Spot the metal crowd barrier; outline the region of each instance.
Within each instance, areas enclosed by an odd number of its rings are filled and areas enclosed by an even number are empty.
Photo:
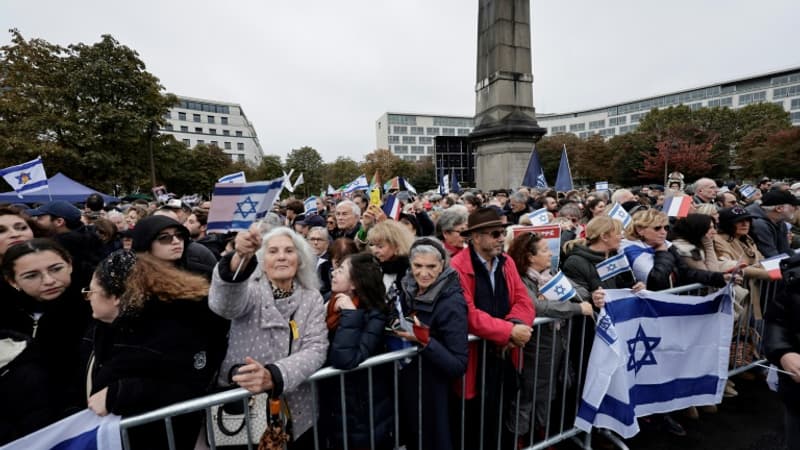
[[[530,345],[535,346],[535,354],[532,395],[532,407],[526,434],[520,434],[520,390],[516,395],[514,409],[500,401],[500,411],[485,411],[486,400],[483,395],[485,389],[480,388],[480,442],[465,443],[466,427],[464,392],[462,388],[460,416],[450,418],[451,427],[460,435],[460,450],[476,448],[484,449],[484,430],[487,419],[498,420],[497,435],[492,440],[500,449],[501,433],[511,433],[514,438],[507,448],[535,450],[544,449],[568,439],[585,449],[591,449],[591,434],[582,432],[573,426],[581,398],[585,364],[588,358],[586,345],[593,337],[586,334],[589,317],[577,316],[570,319],[536,318]],[[368,371],[368,381],[371,449],[376,447],[372,417],[373,368],[391,364],[393,368],[394,449],[410,443],[400,433],[399,421],[398,374],[403,360],[420,357],[415,347],[372,356],[355,369],[345,371],[326,367],[315,372],[309,379],[315,400],[312,406],[312,414],[318,417],[319,405],[317,382],[338,376],[342,402],[342,433],[347,436],[345,393],[345,377],[352,372],[364,370]],[[253,436],[249,404],[250,392],[240,387],[172,405],[132,417],[123,418],[120,423],[124,449],[131,450],[128,430],[134,427],[161,420],[166,428],[169,448],[176,449],[172,428],[172,417],[205,409],[206,424],[212,423],[211,407],[237,401],[243,402],[245,425],[250,442],[257,442],[260,436]],[[754,303],[750,302],[745,314],[740,314],[735,326],[731,350],[739,352],[745,345],[760,355],[760,339],[764,330],[764,320],[754,320],[752,313]],[[545,357],[549,363],[549,371],[543,374],[547,380],[547,400],[538,403],[546,408],[544,423],[537,423],[537,383]],[[729,376],[753,369],[765,363],[764,359],[754,357],[749,361],[739,361],[734,357]],[[659,292],[675,294],[701,294],[709,288],[698,283]],[[765,313],[767,301],[777,292],[777,282],[761,283],[761,304]],[[540,350],[542,337],[550,333],[551,341],[563,344],[563,353],[557,352],[554,344],[547,355]],[[470,342],[479,341],[484,363],[478,370],[484,373],[488,343],[470,335]],[[210,450],[217,449],[211,425],[204,428]],[[315,420],[313,431],[315,449],[323,448],[319,441],[318,424]],[[623,442],[612,434],[604,433],[620,448],[626,448]],[[422,382],[416,395],[420,406],[422,401]],[[422,363],[418,364],[420,381],[422,375]],[[343,449],[348,450],[348,441],[344,438]],[[248,449],[256,448],[258,444],[248,444]],[[514,423],[513,429],[508,428],[508,423]],[[421,415],[418,420],[421,425],[423,419]],[[573,344],[574,337],[580,340]],[[509,421],[508,414],[514,414]]]

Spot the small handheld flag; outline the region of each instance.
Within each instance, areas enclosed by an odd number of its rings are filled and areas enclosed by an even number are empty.
[[[619,254],[611,257],[595,265],[602,282],[612,278],[621,273],[632,270],[624,253],[619,253]]]
[[[313,214],[318,214],[317,203],[317,196],[311,196],[304,201],[304,205],[305,211],[306,216]]]
[[[549,222],[549,217],[548,212],[546,208],[541,208],[528,214],[528,218],[533,226],[547,225]]]
[[[544,296],[547,300],[558,301],[562,302],[570,299],[576,295],[576,290],[567,277],[562,272],[558,272],[555,276],[540,289],[540,294]]]
[[[677,217],[679,218],[686,217],[689,213],[692,202],[692,198],[688,196],[673,196],[666,199],[663,206],[662,211],[670,217]]]
[[[254,221],[264,218],[278,196],[285,182],[285,178],[279,178],[274,180],[240,184],[233,184],[219,183],[215,185],[207,225],[207,231],[218,231],[222,232],[247,230]]]
[[[352,193],[357,190],[365,190],[369,188],[369,185],[367,181],[366,176],[363,174],[352,181],[342,188],[342,192],[346,194]]]
[[[382,209],[386,216],[396,221],[399,220],[400,215],[401,211],[400,206],[400,202],[395,195],[388,195]]]
[[[36,159],[0,170],[0,174],[16,192],[19,197],[23,199],[23,194],[48,188],[48,183],[47,178],[41,157],[37,157]]]
[[[598,191],[608,191],[609,189],[609,185],[608,181],[598,181],[595,186],[595,190]]]
[[[218,179],[218,183],[246,183],[246,177],[244,171],[240,171],[235,173],[226,175]]]
[[[739,191],[741,195],[745,198],[749,198],[756,194],[757,188],[751,185],[742,185]]]
[[[628,213],[619,203],[615,203],[612,208],[608,211],[608,215],[614,219],[619,221],[623,224],[623,228],[627,228],[630,223],[631,223],[632,219]]]
[[[761,264],[768,273],[772,280],[778,280],[782,279],[782,276],[780,268],[780,261],[784,259],[788,258],[788,255],[783,253],[763,260],[762,259]]]

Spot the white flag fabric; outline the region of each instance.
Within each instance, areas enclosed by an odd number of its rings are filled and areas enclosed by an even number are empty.
[[[549,217],[548,212],[546,208],[541,208],[528,214],[528,217],[534,227],[535,226],[547,225],[549,222]]]
[[[0,174],[13,189],[21,199],[25,195],[23,194],[48,188],[48,183],[47,178],[41,157],[28,162],[0,170]]]
[[[293,174],[294,170],[292,168],[288,174],[284,171],[283,172],[283,188],[284,188],[288,191],[293,193],[294,191],[294,186],[292,182],[291,181],[291,175]]]
[[[301,173],[299,177],[295,180],[292,190],[292,191],[302,184],[304,184],[304,180],[303,173]]]
[[[333,195],[337,192],[329,183],[326,193],[328,195]]]
[[[218,179],[218,183],[246,183],[246,177],[244,171],[240,171],[235,173],[226,175]]]
[[[587,370],[587,376],[575,426],[580,429],[589,432],[593,426],[612,430],[628,439],[639,432],[637,417],[683,409],[691,406],[717,404],[721,402],[727,378],[733,319],[731,295],[732,290],[730,286],[706,296],[673,295],[642,291],[634,294],[629,290],[606,290],[606,304],[600,313]]]
[[[567,301],[577,294],[576,290],[567,277],[561,272],[559,272],[540,289],[540,294],[544,296],[547,300],[558,301]]]
[[[317,196],[311,196],[304,201],[304,207],[306,216],[313,214],[318,214],[317,203]]]
[[[612,278],[626,271],[632,270],[624,253],[620,251],[620,253],[605,260],[595,265],[601,281],[604,281]]]
[[[612,208],[608,211],[608,215],[613,218],[619,221],[623,224],[623,228],[627,228],[627,226],[631,223],[632,219],[628,213],[619,203],[615,203]]]
[[[247,230],[254,221],[264,218],[278,196],[284,183],[284,178],[279,178],[274,180],[240,184],[219,183],[215,185],[207,223],[207,230],[223,232]]]
[[[647,282],[647,278],[654,265],[655,250],[649,246],[640,241],[635,241],[624,239],[621,242],[621,248],[627,259],[636,281]],[[672,244],[667,241],[666,244],[668,248]]]
[[[100,416],[87,409],[72,415],[35,432],[23,437],[0,448],[6,450],[56,449],[61,450],[122,450],[120,430],[120,417],[115,415]]]
[[[354,180],[347,184],[341,191],[346,194],[353,192],[357,190],[365,190],[369,188],[369,184],[364,173]]]

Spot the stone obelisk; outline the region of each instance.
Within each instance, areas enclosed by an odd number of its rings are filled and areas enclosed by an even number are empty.
[[[518,187],[522,181],[534,143],[547,131],[537,125],[533,103],[533,83],[529,0],[479,0],[476,102],[475,125],[469,139],[474,146],[476,158],[476,186],[483,190]]]

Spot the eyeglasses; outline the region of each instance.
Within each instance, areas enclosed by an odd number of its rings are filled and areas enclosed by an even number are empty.
[[[164,233],[157,236],[155,240],[163,245],[167,245],[172,243],[176,237],[180,242],[186,239],[185,235],[181,232],[176,232],[174,233]]]
[[[499,238],[505,234],[504,230],[493,230],[495,231],[487,232],[482,232],[479,234],[490,235],[493,239],[497,239]]]
[[[661,231],[662,229],[665,231],[669,231],[670,227],[669,225],[661,225],[657,226],[652,226],[651,228],[655,231]]]
[[[81,294],[82,294],[84,299],[88,300],[89,298],[89,294],[96,291],[89,290],[91,289],[87,287],[88,288],[85,288],[81,289]]]

